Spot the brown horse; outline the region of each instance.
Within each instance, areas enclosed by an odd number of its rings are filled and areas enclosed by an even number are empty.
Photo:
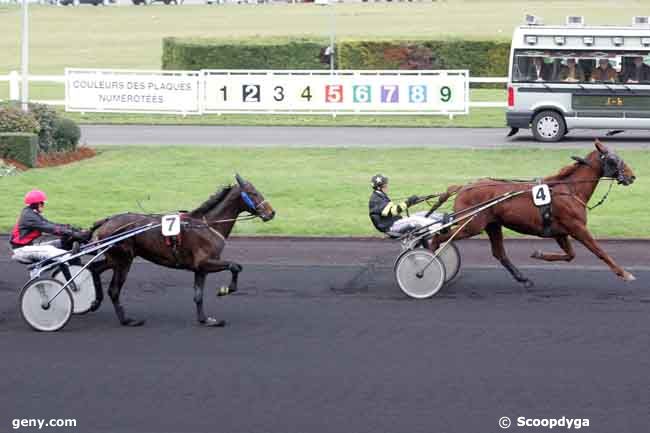
[[[547,253],[536,250],[531,257],[547,261],[572,261],[575,255],[569,236],[579,241],[603,261],[620,277],[626,281],[633,281],[635,277],[615,263],[613,259],[601,248],[587,228],[587,205],[600,179],[605,178],[616,179],[620,185],[629,185],[634,182],[635,177],[630,167],[619,157],[596,139],[595,148],[586,158],[572,157],[577,163],[563,168],[555,175],[543,178],[542,182],[550,186],[552,194],[550,231],[545,231],[542,217],[539,209],[534,205],[532,193],[523,193],[494,206],[478,214],[463,227],[460,221],[456,229],[446,234],[435,236],[431,243],[432,250],[437,249],[440,244],[455,235],[454,239],[462,239],[474,236],[485,230],[489,237],[493,254],[517,281],[524,283],[526,287],[532,286],[532,282],[522,274],[511,262],[507,256],[503,243],[502,227],[506,227],[520,233],[542,237],[553,237],[565,253]],[[482,179],[476,182],[463,186],[450,186],[438,204],[455,194],[454,213],[458,216],[467,215],[470,208],[498,197],[507,192],[531,190],[536,182],[504,181],[489,179]]]
[[[170,268],[190,270],[194,272],[194,299],[199,323],[210,326],[224,326],[225,322],[206,317],[203,308],[203,290],[207,274],[229,270],[233,276],[228,287],[219,289],[218,295],[235,292],[237,288],[237,278],[243,267],[237,263],[221,260],[221,254],[225,246],[225,240],[229,235],[240,213],[247,212],[266,221],[272,220],[276,213],[271,206],[251,183],[236,175],[237,184],[226,186],[193,211],[182,215],[182,228],[180,236],[172,238],[163,237],[160,229],[153,229],[123,241],[108,251],[105,260],[97,263],[93,268],[94,274],[98,275],[109,269],[114,270],[109,289],[109,295],[120,323],[126,326],[141,326],[145,321],[128,318],[120,302],[120,292],[125,282],[134,258],[139,256],[151,262]],[[162,215],[152,215],[129,213],[110,217],[95,223],[92,229],[94,238],[100,240],[114,234],[151,223],[160,223]],[[98,309],[103,297],[100,281],[97,290],[97,301],[92,310]],[[99,278],[95,278],[96,286]]]

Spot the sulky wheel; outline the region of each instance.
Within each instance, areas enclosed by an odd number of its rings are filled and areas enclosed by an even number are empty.
[[[443,264],[445,269],[445,283],[452,281],[458,274],[460,270],[461,264],[461,257],[458,249],[454,243],[450,242],[442,251],[440,247],[436,252],[437,256]]]
[[[62,290],[63,284],[56,280],[48,278],[39,278],[28,283],[23,288],[20,295],[20,309],[23,319],[34,329],[40,331],[56,331],[64,327],[70,319],[73,309],[73,301],[72,297],[67,289]]]
[[[94,281],[92,273],[87,269],[85,269],[74,279],[73,284],[68,285],[68,288],[74,300],[74,307],[73,314],[83,314],[88,312],[91,308],[93,302],[96,301],[96,294]],[[68,281],[63,273],[60,269],[53,274],[53,278],[64,284]],[[68,265],[70,276],[73,277],[83,268],[77,265]]]
[[[428,298],[434,295],[441,289],[445,282],[445,269],[441,261],[429,249],[418,248],[417,249],[405,251],[396,261],[394,269],[397,282],[402,291],[411,298],[422,299]]]

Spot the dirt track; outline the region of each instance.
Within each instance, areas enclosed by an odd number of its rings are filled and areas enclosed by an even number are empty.
[[[108,300],[100,311],[73,319],[61,333],[41,334],[30,331],[17,315],[17,288],[25,279],[25,268],[0,255],[0,349],[4,374],[0,375],[0,431],[9,431],[13,418],[78,418],[78,428],[70,431],[97,432],[197,432],[218,431],[234,433],[341,432],[445,432],[480,433],[501,431],[496,422],[503,416],[590,418],[589,432],[645,432],[650,421],[650,291],[649,242],[604,242],[605,249],[639,278],[632,284],[622,283],[580,247],[576,264],[546,266],[526,258],[534,248],[555,249],[550,243],[519,240],[506,242],[514,262],[536,281],[536,286],[525,290],[494,264],[485,240],[461,242],[464,265],[459,279],[430,301],[405,300],[396,287],[390,270],[399,245],[385,240],[275,240],[235,239],[228,245],[226,256],[244,263],[240,293],[216,300],[213,290],[207,292],[207,311],[230,322],[225,329],[203,329],[194,324],[190,274],[137,262],[124,292],[124,305],[134,316],[149,319],[144,328],[119,328]],[[210,288],[226,278],[211,277]],[[511,427],[508,431],[549,431]]]

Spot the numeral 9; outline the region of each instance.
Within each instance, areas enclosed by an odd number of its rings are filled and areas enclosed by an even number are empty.
[[[448,102],[451,100],[452,96],[452,90],[447,86],[443,86],[440,90],[440,100],[443,102]]]

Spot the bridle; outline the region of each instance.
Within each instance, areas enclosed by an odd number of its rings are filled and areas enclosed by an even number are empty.
[[[247,208],[247,211],[256,216],[260,216],[258,209],[264,205],[268,201],[265,199],[256,205],[248,193],[242,189],[240,192],[240,195]]]

